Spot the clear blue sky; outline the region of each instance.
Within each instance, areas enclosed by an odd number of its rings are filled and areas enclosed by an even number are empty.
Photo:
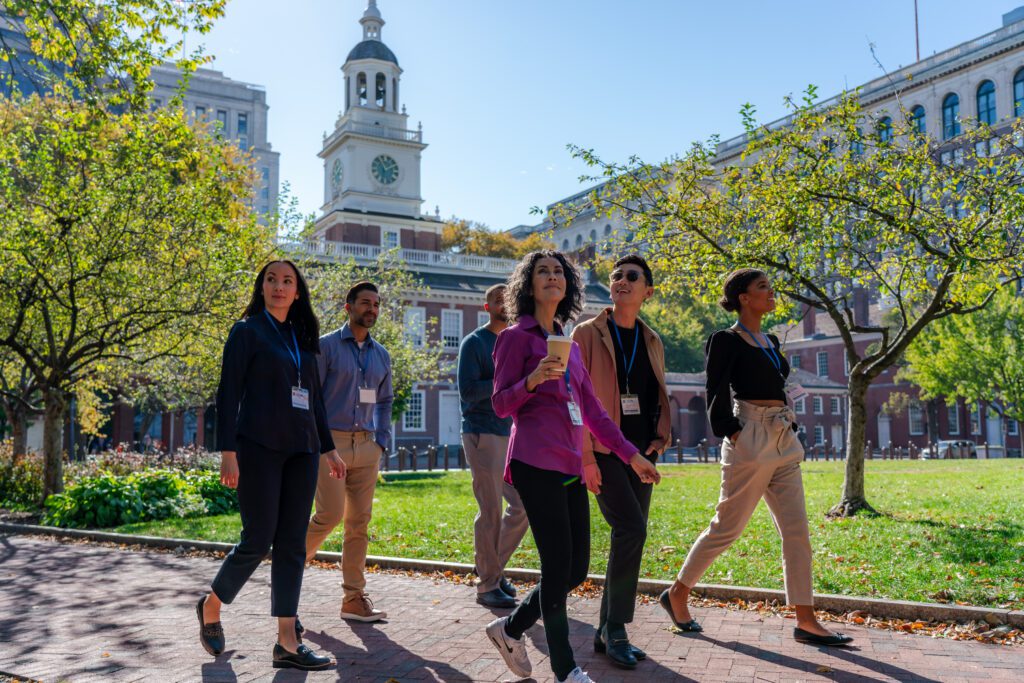
[[[715,133],[727,139],[741,132],[738,111],[743,102],[753,102],[764,121],[783,115],[782,97],[814,83],[824,98],[881,75],[868,47],[871,42],[888,70],[914,62],[913,0],[618,0],[378,0],[386,24],[381,34],[404,70],[400,94],[414,127],[421,120],[424,128],[423,181],[424,210],[479,221],[499,230],[539,220],[528,212],[581,190],[577,177],[586,170],[566,153],[567,142],[594,148],[606,158],[620,160],[632,154],[657,161]],[[322,200],[322,163],[317,157],[323,130],[330,130],[344,103],[340,68],[350,48],[361,39],[360,19],[366,0],[231,0],[226,15],[202,41],[227,77],[265,85],[270,108],[269,139],[281,156],[281,180],[290,182],[304,212],[317,212]],[[1001,15],[1023,4],[1024,0],[919,0],[922,58],[1001,27]]]

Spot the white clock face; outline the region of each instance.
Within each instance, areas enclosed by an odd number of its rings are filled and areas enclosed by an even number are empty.
[[[335,159],[332,166],[331,173],[331,184],[334,197],[339,196],[343,178],[343,167],[340,159]]]
[[[371,173],[374,179],[379,183],[383,185],[390,185],[396,182],[399,176],[399,167],[396,161],[391,157],[387,155],[379,155],[372,161],[371,168]]]

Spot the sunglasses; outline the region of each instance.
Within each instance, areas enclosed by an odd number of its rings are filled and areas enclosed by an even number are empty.
[[[641,278],[642,274],[638,271],[633,270],[627,271],[616,270],[611,273],[611,280],[616,283],[624,278],[630,282],[636,282]]]

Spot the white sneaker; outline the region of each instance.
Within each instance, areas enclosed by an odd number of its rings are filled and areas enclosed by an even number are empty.
[[[505,629],[508,617],[502,617],[491,622],[485,629],[488,637],[497,649],[511,672],[522,678],[529,678],[532,673],[532,666],[527,655],[525,642],[522,638],[516,639],[508,635]],[[590,679],[579,679],[585,681]]]
[[[561,683],[597,683],[584,671],[583,671],[577,666]]]

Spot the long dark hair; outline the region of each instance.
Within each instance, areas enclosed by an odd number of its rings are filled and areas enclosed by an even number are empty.
[[[565,297],[558,304],[555,314],[555,321],[563,324],[575,318],[583,310],[584,296],[580,271],[561,252],[553,250],[542,250],[527,254],[517,265],[508,279],[505,295],[506,312],[513,320],[525,315],[534,315],[535,303],[532,288],[532,279],[537,262],[543,258],[554,258],[562,265],[566,281]]]
[[[244,318],[261,315],[266,308],[262,289],[266,272],[270,265],[281,263],[289,265],[295,272],[299,297],[290,306],[286,320],[293,326],[300,349],[316,354],[319,354],[319,323],[312,307],[307,282],[296,264],[290,260],[278,259],[266,263],[256,277],[250,301],[243,314]]]

